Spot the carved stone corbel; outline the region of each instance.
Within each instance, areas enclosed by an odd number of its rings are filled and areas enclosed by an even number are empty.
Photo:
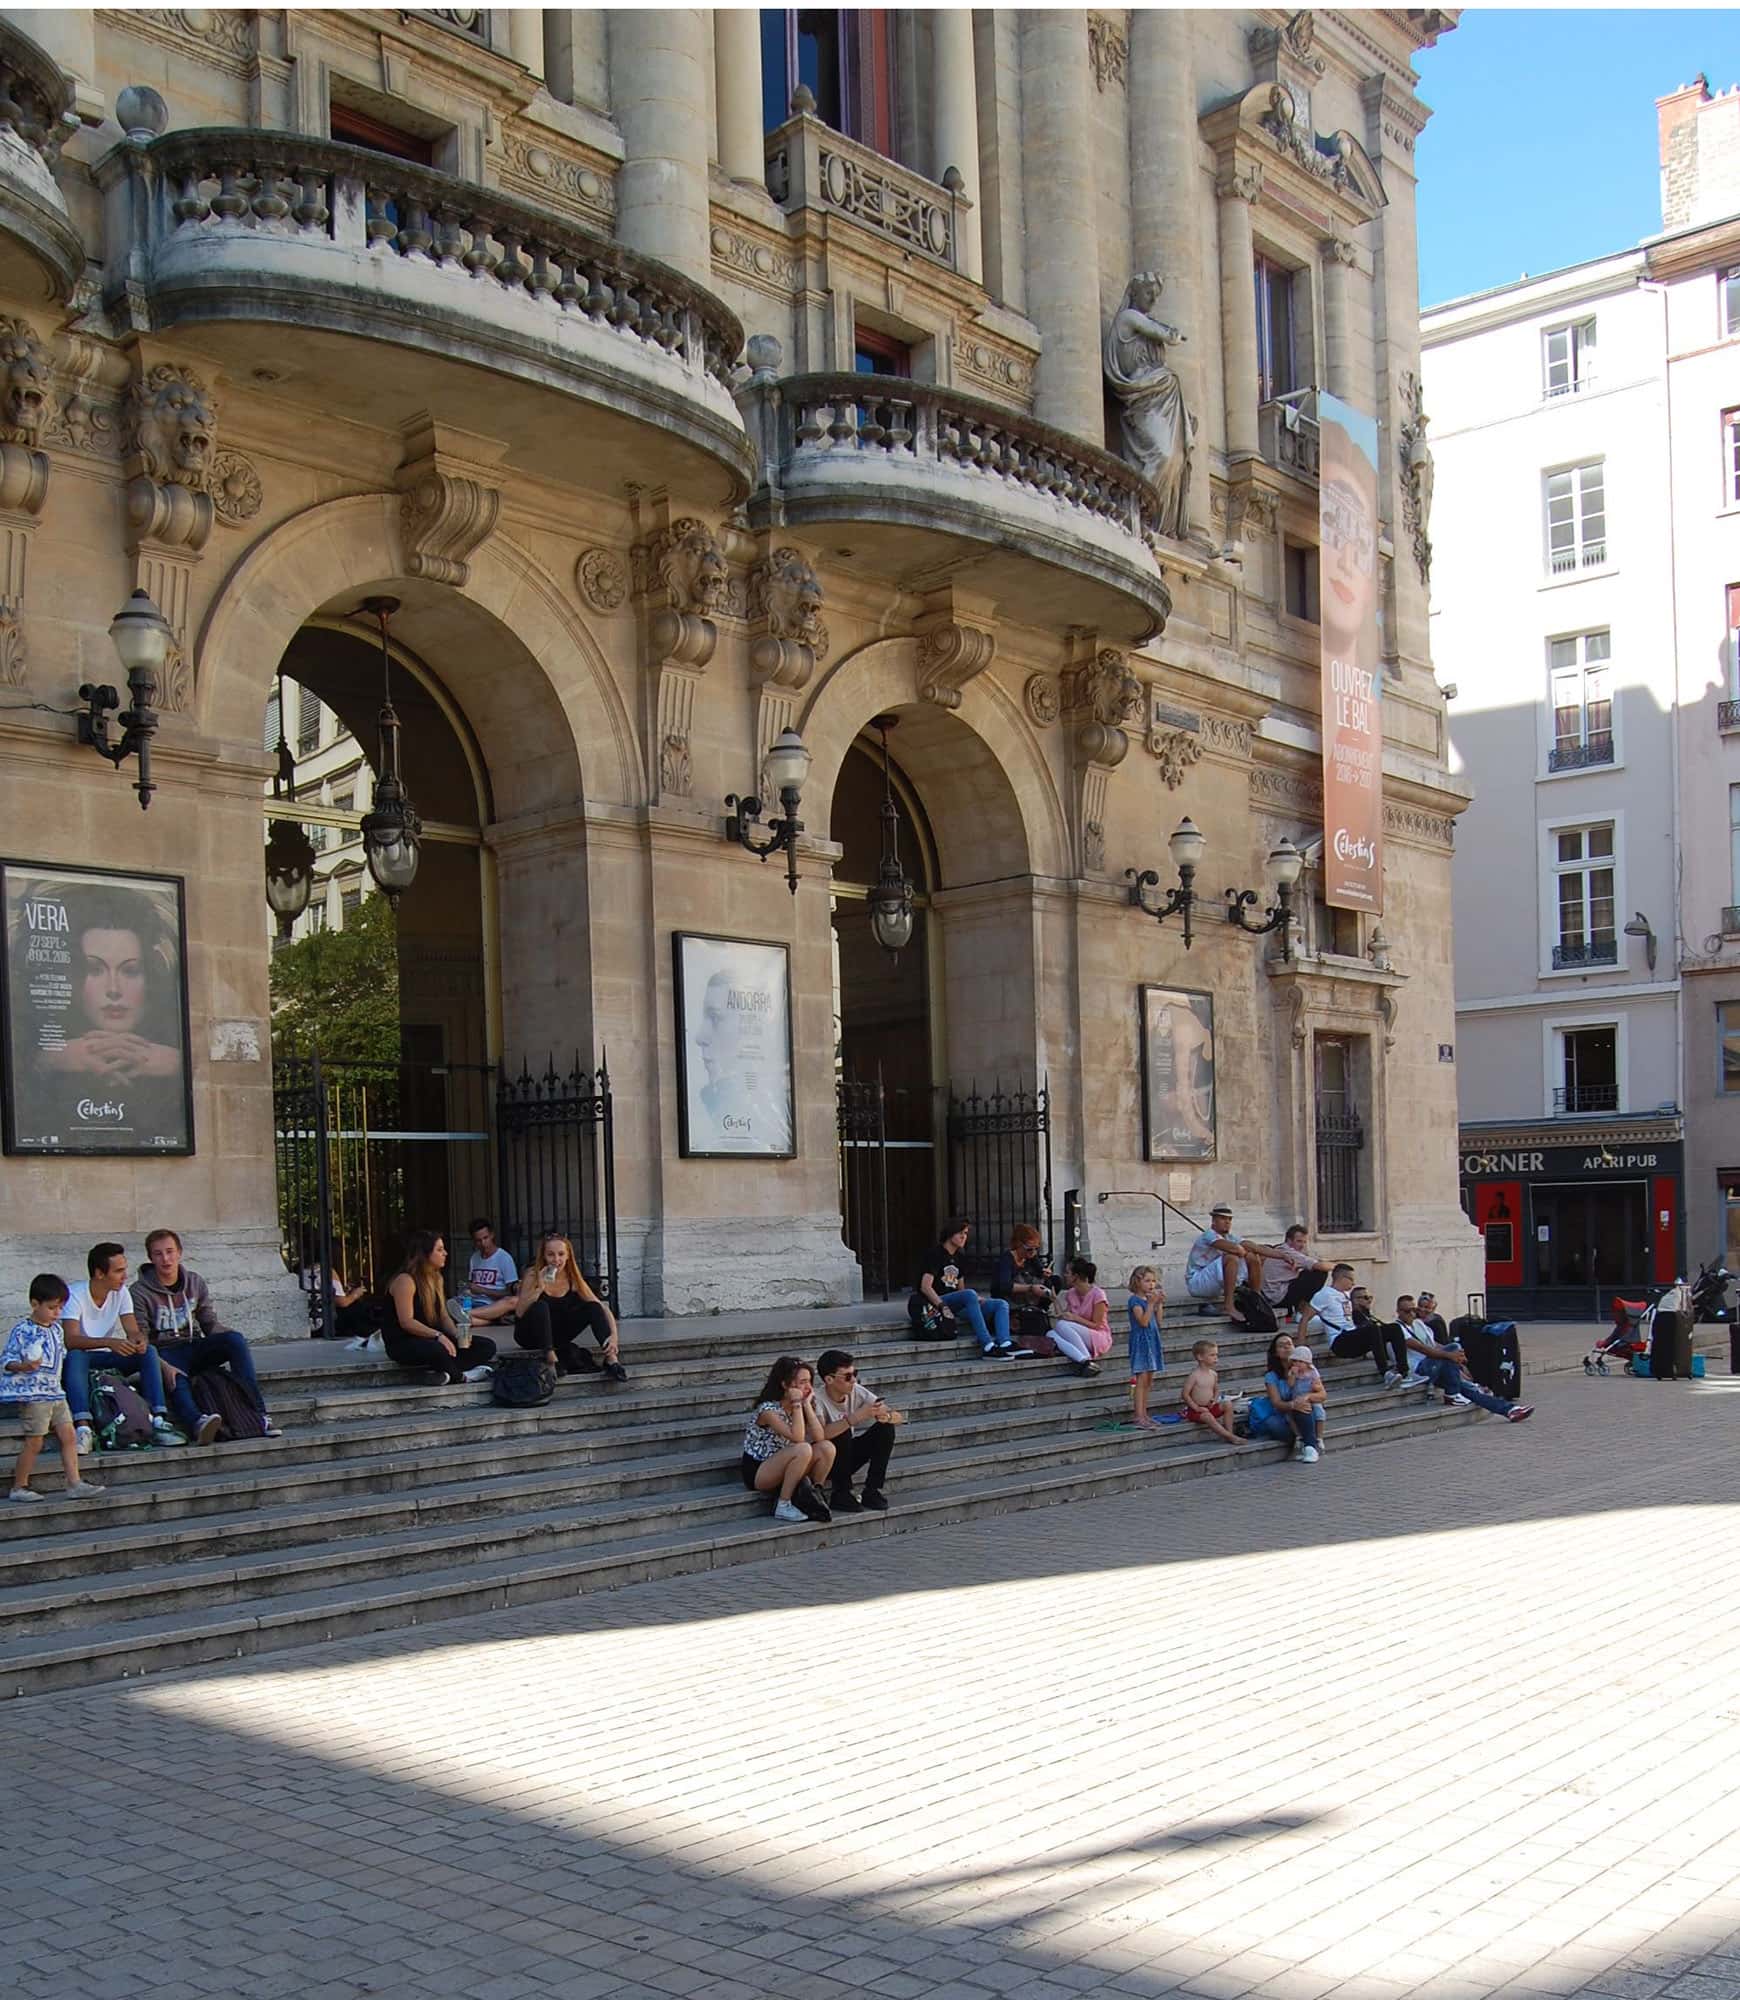
[[[49,411],[49,366],[46,351],[31,325],[22,318],[0,318],[0,358],[4,363],[4,382],[0,394],[0,686],[21,686],[26,670],[23,622],[28,548],[48,490],[50,460],[37,446]]]
[[[712,530],[694,516],[671,520],[662,502],[655,507],[653,530],[635,543],[632,555],[648,711],[646,737],[651,750],[649,775],[654,795],[688,797],[692,789],[691,733],[696,688],[718,645],[717,618],[727,610],[731,574]]]
[[[1379,991],[1377,998],[1377,1009],[1384,1023],[1384,1046],[1387,1052],[1395,1046],[1396,1036],[1396,1026],[1399,1014],[1399,1001],[1394,991],[1386,988]]]
[[[1161,780],[1169,790],[1175,790],[1182,784],[1186,771],[1201,759],[1203,752],[1202,743],[1198,732],[1180,728],[1150,732],[1147,738],[1147,747],[1155,759]]]
[[[976,626],[955,622],[948,613],[933,621],[926,621],[919,630],[916,665],[918,697],[952,711],[960,707],[964,685],[989,668],[995,653],[995,633]]]
[[[156,707],[171,714],[191,709],[195,684],[188,624],[192,578],[217,514],[211,488],[215,460],[218,405],[202,377],[179,363],[148,364],[140,358],[120,418],[122,459],[127,483],[128,553],[133,557],[133,587],[149,594],[173,635],[157,690]]]
[[[1138,717],[1143,704],[1143,688],[1121,651],[1096,646],[1090,634],[1072,634],[1073,661],[1063,676],[1064,707],[1072,723],[1072,820],[1079,873],[1098,873],[1105,869],[1105,818],[1110,776],[1127,757],[1130,741],[1128,725]]]
[[[1290,1037],[1292,1045],[1296,1050],[1304,1050],[1307,1041],[1306,1018],[1307,1000],[1304,988],[1297,982],[1288,988],[1288,998]]]
[[[812,566],[799,549],[786,545],[765,549],[749,570],[744,604],[751,631],[748,660],[750,681],[756,692],[755,738],[758,785],[764,798],[771,792],[763,771],[768,750],[781,732],[795,724],[799,699],[831,641],[821,611],[824,593]]]
[[[506,446],[438,423],[425,414],[405,426],[405,457],[394,481],[401,495],[401,526],[408,574],[461,588],[468,584],[470,560],[494,530],[500,518],[502,476],[497,464]]]

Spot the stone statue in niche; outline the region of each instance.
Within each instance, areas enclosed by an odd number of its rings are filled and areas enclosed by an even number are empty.
[[[1187,533],[1190,466],[1195,420],[1186,407],[1180,379],[1166,357],[1169,345],[1182,343],[1186,337],[1177,327],[1154,316],[1164,282],[1153,272],[1134,275],[1103,339],[1104,378],[1119,410],[1119,445],[1121,456],[1155,486],[1161,498],[1160,531],[1179,540]]]
[[[1422,582],[1429,582],[1432,549],[1429,532],[1435,474],[1433,457],[1428,437],[1428,418],[1423,406],[1423,390],[1418,378],[1411,373],[1403,377],[1401,389],[1404,414],[1398,441],[1402,475],[1402,502],[1404,525],[1411,539],[1416,564]]]

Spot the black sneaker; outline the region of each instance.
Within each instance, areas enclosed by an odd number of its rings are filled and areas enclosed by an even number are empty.
[[[849,1513],[861,1511],[863,1504],[850,1487],[831,1489],[828,1498],[829,1504],[835,1513]]]
[[[792,1496],[793,1502],[808,1519],[817,1523],[826,1523],[832,1520],[832,1513],[826,1501],[814,1483],[807,1478],[799,1482]]]
[[[1078,1376],[1089,1377],[1098,1376],[1101,1372],[1098,1364],[1090,1359],[1083,1359],[1072,1363],[1074,1371]]]
[[[861,1497],[860,1506],[865,1509],[879,1512],[888,1511],[889,1503],[886,1494],[878,1489],[866,1489]]]
[[[619,1361],[605,1361],[602,1371],[607,1378],[616,1382],[624,1382],[628,1379],[627,1370]]]

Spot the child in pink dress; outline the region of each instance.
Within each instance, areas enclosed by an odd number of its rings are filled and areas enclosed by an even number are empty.
[[[1097,1358],[1109,1352],[1113,1343],[1109,1322],[1109,1305],[1106,1293],[1095,1282],[1097,1267],[1088,1259],[1077,1257],[1069,1263],[1070,1286],[1058,1301],[1051,1336],[1056,1346],[1070,1359],[1077,1373],[1090,1376],[1100,1373]]]

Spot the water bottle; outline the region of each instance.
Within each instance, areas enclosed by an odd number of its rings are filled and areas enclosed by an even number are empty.
[[[470,1320],[473,1302],[469,1290],[461,1293],[452,1306],[452,1315],[458,1334],[458,1345],[463,1348],[469,1345],[471,1334]]]

